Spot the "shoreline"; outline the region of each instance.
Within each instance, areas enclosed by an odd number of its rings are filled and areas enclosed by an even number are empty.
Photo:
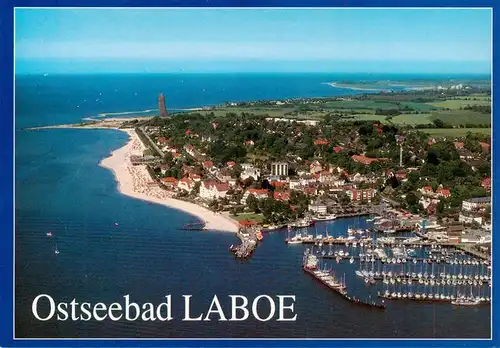
[[[203,207],[196,204],[172,198],[170,193],[157,186],[150,186],[148,185],[152,180],[147,170],[144,166],[132,166],[129,160],[130,155],[141,154],[145,148],[134,129],[115,129],[124,132],[128,134],[129,138],[128,142],[123,146],[113,151],[110,156],[103,159],[99,162],[99,166],[111,170],[117,183],[117,188],[120,193],[126,196],[158,204],[187,213],[196,217],[206,223],[205,228],[211,230],[236,233],[238,229],[236,222],[221,214],[217,214]]]

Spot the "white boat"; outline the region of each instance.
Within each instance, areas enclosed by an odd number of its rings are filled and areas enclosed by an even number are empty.
[[[481,303],[482,302],[476,299],[471,299],[467,298],[463,299],[462,298],[458,298],[458,299],[451,302],[453,305],[464,306],[473,306],[477,305]]]
[[[52,235],[52,232],[50,231],[45,234],[49,237],[53,236]]]
[[[56,244],[55,251],[54,250],[55,254],[59,254],[60,253],[57,247],[57,246]]]
[[[319,215],[314,217],[313,220],[320,221],[324,221],[333,220],[337,218],[338,217],[334,214],[329,214],[331,215]]]

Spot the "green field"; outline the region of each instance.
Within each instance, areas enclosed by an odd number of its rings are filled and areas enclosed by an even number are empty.
[[[254,221],[258,223],[262,223],[264,221],[264,217],[262,214],[248,213],[241,213],[236,216],[232,216],[235,220],[240,221],[245,220]]]
[[[326,109],[341,109],[362,110],[387,109],[395,109],[398,107],[393,103],[384,101],[364,100],[342,100],[340,101],[333,101],[322,104],[322,107]]]
[[[407,106],[415,110],[422,111],[426,112],[438,109],[438,108],[432,105],[424,103],[412,102],[401,102],[401,107]]]
[[[228,113],[232,113],[241,114],[242,112],[255,114],[256,115],[268,115],[271,117],[282,117],[286,112],[290,112],[294,110],[293,108],[283,108],[261,107],[247,107],[249,108],[241,107],[229,107],[227,108],[218,108],[213,111],[216,117],[224,117]],[[208,113],[212,111],[206,111]]]
[[[344,121],[375,121],[386,122],[386,116],[382,115],[366,114],[355,114],[353,115],[349,115],[349,117],[345,117],[341,119]]]
[[[432,123],[432,122],[429,117],[431,115],[427,114],[403,114],[394,117],[390,120],[395,124],[413,125],[420,124],[428,124]]]
[[[491,115],[487,114],[484,114],[468,110],[455,110],[451,111],[445,111],[433,112],[430,117],[431,120],[440,119],[444,122],[453,125],[478,124],[491,124]]]
[[[432,136],[452,136],[461,137],[466,136],[468,132],[474,133],[485,134],[491,134],[491,128],[434,128],[432,129],[422,129],[421,131],[426,133]]]
[[[438,102],[426,103],[427,105],[436,107],[441,108],[447,108],[451,109],[458,110],[467,106],[476,105],[484,106],[485,105],[489,105],[492,103],[491,102],[479,97],[478,96],[477,100],[465,100],[465,99],[447,100]]]

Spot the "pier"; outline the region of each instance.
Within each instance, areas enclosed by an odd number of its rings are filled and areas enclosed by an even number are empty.
[[[193,223],[190,223],[184,224],[181,230],[206,230],[205,227],[206,223],[204,222],[197,222]]]
[[[365,306],[378,309],[386,309],[386,305],[383,303],[378,303],[374,301],[365,301],[355,297],[348,295],[347,288],[345,284],[345,280],[339,283],[335,277],[328,271],[322,271],[317,269],[318,262],[318,258],[307,250],[304,255],[303,266],[303,270],[308,274],[328,288],[336,293],[346,300],[354,304]]]

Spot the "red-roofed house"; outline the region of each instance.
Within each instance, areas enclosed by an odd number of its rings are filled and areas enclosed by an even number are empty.
[[[168,139],[164,137],[159,137],[157,140],[157,144],[160,145],[164,145],[168,143]]]
[[[240,221],[239,222],[240,226],[247,227],[249,227],[254,225],[257,223],[254,221],[246,220],[242,220]]]
[[[185,132],[185,135],[190,135],[191,133],[191,132],[188,128]]]
[[[285,181],[278,181],[274,180],[269,183],[277,189],[282,189],[288,186],[288,183]]]
[[[425,186],[419,190],[423,194],[433,194],[434,192],[431,186]]]
[[[227,167],[230,168],[234,167],[236,164],[234,161],[228,161],[226,164]]]
[[[445,188],[438,188],[436,192],[436,196],[445,198],[449,198],[451,195],[451,193],[449,189]]]
[[[203,168],[208,169],[214,168],[213,167],[214,165],[212,161],[206,161],[202,163]]]
[[[254,145],[254,141],[252,140],[245,140],[243,144],[245,145],[252,146]]]
[[[335,153],[338,153],[342,151],[343,149],[343,147],[341,146],[335,146],[333,149]]]
[[[483,152],[485,153],[489,153],[490,151],[490,145],[488,143],[484,142],[480,142],[481,147]]]
[[[226,194],[229,189],[229,184],[227,183],[218,183],[214,181],[204,181],[200,186],[200,191],[199,196],[204,199],[218,199],[223,198],[227,195]]]
[[[186,152],[190,155],[194,157],[195,155],[195,148],[191,145],[186,145],[185,148]]]
[[[488,191],[492,190],[491,189],[491,177],[486,177],[486,178],[482,180],[481,185],[482,187]]]
[[[275,191],[273,195],[274,199],[284,201],[289,201],[290,197],[290,193],[288,192],[279,192]]]
[[[187,192],[191,192],[193,188],[195,183],[192,179],[186,177],[179,180],[178,184],[178,188],[182,190],[186,190]]]
[[[177,187],[178,181],[176,178],[172,177],[166,177],[160,179],[163,184],[164,185],[169,189],[173,189]]]
[[[327,145],[329,144],[328,140],[324,139],[316,139],[318,140],[314,141],[314,145]]]
[[[360,163],[365,165],[369,165],[375,162],[388,160],[385,158],[371,158],[361,155],[353,155],[352,158],[355,162]]]
[[[314,186],[309,186],[302,188],[302,192],[307,195],[316,195],[317,193],[317,188]]]
[[[455,142],[454,144],[456,149],[462,149],[464,146],[464,142]]]
[[[218,122],[213,122],[211,123],[214,129],[217,129],[218,125]]]
[[[193,181],[198,182],[201,180],[201,175],[200,175],[196,173],[190,173],[189,176],[192,180],[193,178]]]

